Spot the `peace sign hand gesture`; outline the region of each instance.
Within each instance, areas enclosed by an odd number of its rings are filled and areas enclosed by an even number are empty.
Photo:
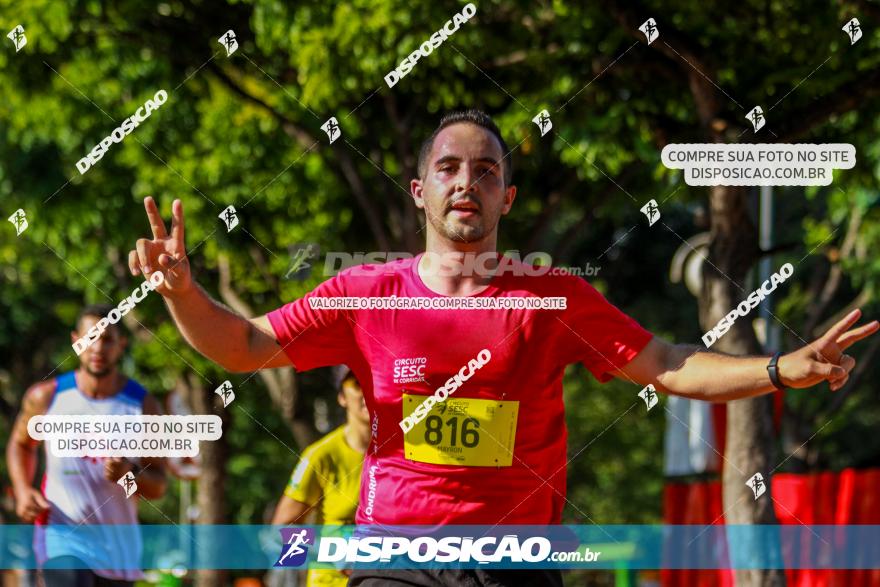
[[[849,330],[860,318],[861,312],[857,308],[833,326],[821,337],[812,343],[780,358],[778,365],[781,382],[788,387],[797,388],[806,388],[827,380],[833,392],[844,386],[856,362],[854,358],[844,353],[846,349],[856,342],[873,334],[880,329],[880,323],[873,321],[855,329]]]
[[[160,270],[165,278],[155,290],[163,296],[172,297],[185,292],[192,287],[192,281],[189,262],[186,253],[184,241],[184,219],[182,203],[176,199],[172,205],[172,215],[171,236],[167,233],[156,204],[152,197],[146,197],[144,204],[151,228],[153,239],[137,239],[136,250],[129,251],[129,268],[133,277],[141,274],[148,279],[152,273]]]

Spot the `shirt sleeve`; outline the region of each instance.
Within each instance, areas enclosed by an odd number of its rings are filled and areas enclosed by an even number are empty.
[[[271,312],[267,316],[279,343],[297,370],[304,371],[320,367],[348,363],[356,348],[350,311],[343,309],[313,308],[310,301],[317,298],[340,297],[346,296],[343,274],[339,274],[321,284],[303,297],[287,304]]]
[[[284,491],[284,495],[292,499],[306,504],[311,507],[317,504],[321,497],[322,491],[320,483],[320,475],[317,469],[318,463],[312,461],[313,454],[309,451],[306,451],[294,470]]]
[[[562,351],[567,363],[580,362],[602,383],[609,381],[613,378],[612,372],[625,366],[644,348],[653,337],[652,333],[643,328],[640,324],[606,300],[594,287],[581,278],[573,278],[573,285],[567,298],[567,309],[560,319]]]

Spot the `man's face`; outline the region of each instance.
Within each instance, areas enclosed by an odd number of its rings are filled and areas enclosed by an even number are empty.
[[[500,217],[508,213],[515,197],[516,187],[504,185],[502,161],[505,155],[497,138],[485,128],[469,123],[457,123],[444,128],[436,137],[429,155],[425,177],[411,181],[411,190],[417,207],[425,210],[429,228],[446,240],[462,243],[474,243],[496,234]]]
[[[79,355],[80,367],[94,377],[102,377],[111,373],[115,368],[124,353],[127,341],[125,337],[116,326],[111,325],[103,332],[101,336]],[[86,334],[90,328],[96,324],[100,317],[87,315],[81,318],[76,330],[71,335],[72,343]]]
[[[339,395],[339,402],[342,407],[345,408],[348,420],[356,420],[365,423],[369,423],[369,414],[366,405],[363,393],[357,382],[350,378],[344,381],[342,389]]]

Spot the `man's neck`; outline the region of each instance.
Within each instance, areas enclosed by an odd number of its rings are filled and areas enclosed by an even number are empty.
[[[427,287],[438,294],[450,296],[466,296],[478,294],[487,288],[493,277],[498,264],[496,245],[496,238],[494,234],[480,241],[472,243],[451,242],[430,231],[427,238],[426,253],[420,259],[417,269],[420,277]]]
[[[100,399],[110,397],[116,394],[121,388],[125,378],[115,369],[103,376],[99,377],[91,374],[84,369],[81,368],[76,371],[76,378],[77,386],[84,395],[96,399]]]
[[[358,452],[365,453],[370,439],[370,428],[368,423],[352,419],[348,421],[344,429],[345,440],[349,447]]]

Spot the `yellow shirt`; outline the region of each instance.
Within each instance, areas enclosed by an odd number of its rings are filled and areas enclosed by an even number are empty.
[[[308,447],[293,472],[284,493],[287,497],[316,508],[318,512],[318,524],[329,525],[353,525],[359,497],[360,481],[364,455],[350,447],[345,440],[343,425]],[[348,578],[339,571],[315,569],[308,572],[307,586],[345,586]]]

